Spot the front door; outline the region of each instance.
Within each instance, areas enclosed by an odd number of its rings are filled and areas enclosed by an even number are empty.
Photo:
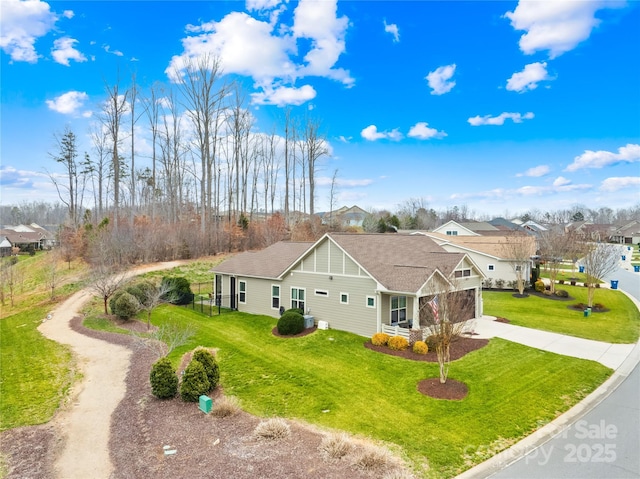
[[[237,308],[236,291],[236,278],[234,277],[230,277],[230,308],[234,310]]]

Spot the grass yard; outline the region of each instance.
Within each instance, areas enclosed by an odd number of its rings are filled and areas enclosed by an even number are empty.
[[[221,382],[226,394],[237,396],[247,411],[260,416],[278,416],[296,419],[365,436],[399,446],[412,465],[425,477],[451,477],[515,442],[554,418],[580,400],[604,381],[612,371],[597,363],[570,358],[495,339],[486,347],[452,364],[450,377],[468,384],[469,394],[463,401],[446,401],[429,398],[416,391],[419,380],[438,376],[437,364],[415,362],[373,352],[363,347],[364,337],[334,330],[320,331],[306,337],[285,339],[272,336],[275,318],[234,312],[211,318],[178,308],[163,305],[154,312],[154,325],[169,322],[194,326],[197,332],[190,343],[174,351],[170,357],[176,367],[179,363],[181,355],[199,345],[219,348],[218,359],[221,371]],[[422,467],[425,463],[431,468],[426,472]]]
[[[50,309],[43,306],[3,318],[0,322],[0,392],[0,431],[21,426],[45,423],[50,420],[72,382],[71,372],[72,358],[68,348],[46,339],[36,329]]]
[[[606,289],[596,289],[593,303],[601,303],[610,310],[606,312],[596,313],[584,318],[583,311],[568,308],[569,305],[581,302],[587,304],[587,287],[556,285],[556,289],[564,289],[575,299],[571,301],[561,301],[531,295],[526,298],[514,298],[511,291],[507,292],[487,291],[483,292],[484,314],[507,318],[512,324],[589,339],[613,343],[636,343],[640,335],[640,313],[631,300],[623,292]]]

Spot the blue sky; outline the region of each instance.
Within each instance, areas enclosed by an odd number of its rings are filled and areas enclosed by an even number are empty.
[[[459,205],[481,214],[520,213],[531,209],[556,210],[583,204],[593,209],[630,207],[640,202],[640,4],[634,1],[409,1],[405,2],[305,0],[299,2],[274,0],[173,2],[167,1],[0,1],[1,96],[0,204],[15,204],[34,200],[57,201],[57,195],[47,173],[63,173],[48,153],[55,151],[53,136],[69,125],[80,138],[82,152],[92,150],[87,136],[105,98],[104,87],[119,79],[125,89],[134,71],[142,89],[158,81],[171,86],[184,60],[208,52],[219,56],[226,75],[244,85],[256,132],[269,132],[282,121],[284,108],[290,105],[295,115],[318,118],[332,154],[319,163],[317,209],[328,209],[328,183],[337,168],[339,204],[392,210],[409,198],[422,198],[436,210]],[[148,143],[140,140],[138,165],[148,163]]]

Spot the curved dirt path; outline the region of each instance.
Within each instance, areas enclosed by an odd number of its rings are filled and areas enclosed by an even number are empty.
[[[82,374],[82,380],[73,386],[70,396],[70,403],[54,420],[63,440],[63,447],[54,464],[56,477],[60,479],[105,479],[111,476],[113,469],[108,445],[112,413],[125,395],[126,390],[125,381],[131,357],[131,351],[125,347],[85,336],[72,330],[69,323],[93,296],[88,288],[73,295],[54,310],[51,318],[40,325],[38,329],[45,337],[70,346],[76,358],[78,371]],[[132,270],[132,275],[175,267],[184,264],[183,260],[145,266]]]

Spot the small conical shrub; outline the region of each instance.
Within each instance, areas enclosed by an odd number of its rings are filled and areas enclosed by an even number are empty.
[[[114,312],[117,317],[121,319],[128,319],[136,315],[140,310],[140,304],[136,297],[126,291],[121,294],[115,302],[115,310]]]
[[[150,381],[153,395],[160,399],[174,398],[178,391],[178,377],[172,366],[170,360],[166,357],[161,358],[153,364],[150,375]]]
[[[197,402],[200,396],[210,391],[210,384],[203,366],[199,361],[192,359],[186,369],[185,369],[180,390],[180,394],[182,399],[187,402]]]
[[[210,390],[215,388],[218,384],[219,380],[219,368],[217,363],[213,354],[206,349],[202,348],[197,348],[193,355],[193,359],[199,361],[203,366],[208,379],[210,384]]]

